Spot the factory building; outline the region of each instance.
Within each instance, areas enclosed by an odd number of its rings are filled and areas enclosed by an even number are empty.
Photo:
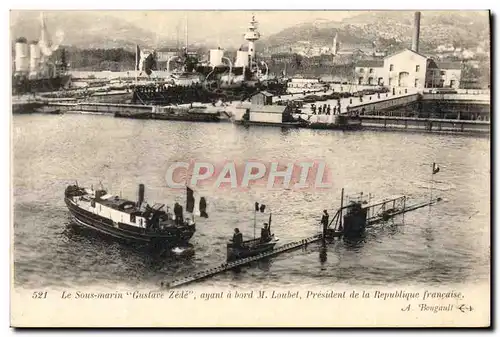
[[[412,50],[406,49],[384,58],[384,65],[383,69],[384,77],[384,84],[389,86],[406,87],[422,88],[426,85],[428,57],[427,57]]]
[[[461,72],[461,63],[457,62],[435,62],[434,60],[412,50],[407,49],[386,57],[382,60],[364,60],[360,61],[356,64],[355,71],[356,83],[362,85],[382,85],[394,87],[403,87],[423,89],[424,88],[438,88],[443,87],[458,88],[460,84]]]
[[[433,59],[419,53],[420,12],[415,12],[415,19],[414,30],[411,49],[406,49],[385,57],[383,60],[365,60],[356,62],[355,73],[356,83],[363,85],[383,85],[393,87],[402,87],[422,89],[425,88],[437,88],[441,87],[458,88],[460,84],[461,72],[461,64],[454,62],[441,62],[437,63]]]
[[[356,83],[362,85],[368,84],[369,85],[384,85],[384,60],[360,60],[356,65]]]
[[[177,48],[170,48],[166,47],[168,48],[163,48],[156,51],[157,62],[166,62],[171,58],[173,58],[177,56],[180,56],[181,54]]]
[[[439,70],[439,86],[442,87],[458,88],[460,84],[461,80],[462,64],[458,62],[436,62],[438,72]]]

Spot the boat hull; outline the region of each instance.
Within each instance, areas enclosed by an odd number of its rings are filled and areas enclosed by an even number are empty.
[[[68,86],[71,81],[71,75],[62,75],[49,78],[34,79],[20,78],[13,78],[12,90],[14,94],[37,93],[47,92],[51,92],[56,91]]]
[[[162,120],[184,121],[201,122],[220,122],[220,115],[211,113],[191,113],[179,114],[157,113],[151,114],[151,119]]]
[[[228,261],[232,261],[246,258],[258,255],[262,253],[267,252],[273,250],[275,245],[276,245],[276,242],[272,242],[274,243],[269,243],[255,249],[247,250],[243,249],[229,248],[228,246],[227,253],[227,259]]]
[[[12,113],[15,114],[22,114],[33,113],[39,108],[42,106],[42,103],[36,102],[32,102],[22,103],[24,102],[17,103],[17,102],[12,104]]]
[[[236,247],[231,243],[227,243],[227,260],[232,261],[246,258],[254,256],[273,250],[275,245],[277,244],[278,240],[274,238],[274,235],[272,235],[268,242],[260,242],[259,238],[242,242],[242,247]]]
[[[253,125],[254,126],[270,126],[274,127],[291,128],[298,128],[302,125],[301,124],[300,122],[284,122],[280,123],[264,122],[258,122],[242,120],[237,121],[233,122],[238,125],[249,126]]]
[[[338,124],[330,123],[332,124],[324,123],[312,123],[307,126],[307,128],[314,129],[318,129],[339,130],[358,130],[362,129],[362,125],[360,124]]]
[[[151,119],[151,113],[149,112],[115,112],[114,117],[119,118],[142,119]]]
[[[115,223],[110,219],[92,213],[79,207],[66,197],[65,202],[76,225],[95,231],[111,238],[123,241],[161,248],[181,246],[187,246],[189,241],[195,233],[195,225],[186,228],[173,228],[169,230],[161,232],[146,232],[146,229],[133,227],[122,223]]]

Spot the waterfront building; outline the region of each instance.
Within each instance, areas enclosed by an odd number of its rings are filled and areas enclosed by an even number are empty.
[[[360,60],[356,65],[356,83],[360,85],[384,85],[384,60]]]
[[[362,60],[356,63],[355,71],[357,84],[368,85],[380,85],[419,88],[417,89],[440,87],[458,88],[460,84],[461,72],[461,62],[437,62],[432,59],[413,50],[406,49],[388,56],[381,60]]]

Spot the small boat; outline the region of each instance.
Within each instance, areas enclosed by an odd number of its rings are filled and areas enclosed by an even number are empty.
[[[165,107],[157,106],[153,106],[151,116],[152,119],[163,120],[185,121],[200,122],[220,122],[220,111],[213,109],[207,109],[207,107],[181,107],[163,106]]]
[[[233,122],[236,124],[246,126],[252,126],[250,125],[259,126],[269,126],[287,128],[298,128],[302,125],[301,122],[284,122],[280,123],[264,122],[256,122],[244,120],[240,120]]]
[[[259,254],[273,250],[275,246],[279,239],[276,238],[274,234],[271,233],[271,221],[272,213],[269,216],[269,221],[267,229],[268,234],[267,237],[263,237],[255,238],[241,242],[241,244],[237,244],[232,240],[227,243],[227,260],[232,261],[249,257],[259,255]],[[254,215],[254,232],[256,225],[256,215],[258,211],[264,212],[265,208],[265,205],[260,205],[256,202],[256,209]],[[239,233],[239,229],[235,229],[235,233]]]
[[[267,252],[273,250],[278,241],[278,239],[272,234],[270,238],[263,242],[260,238],[253,239],[245,241],[244,240],[241,246],[237,247],[231,242],[227,244],[227,260],[232,261],[258,255],[262,253]]]
[[[195,233],[196,227],[193,216],[183,216],[182,206],[176,203],[173,214],[168,207],[164,212],[164,204],[157,203],[151,206],[144,200],[144,184],[139,185],[138,199],[136,202],[112,195],[103,189],[84,188],[75,184],[66,187],[64,200],[76,224],[96,231],[108,236],[129,242],[143,244],[157,248],[167,248],[187,246],[189,241]],[[186,211],[193,213],[194,200],[188,190]]]
[[[335,115],[332,122],[309,122],[303,126],[312,129],[319,129],[340,130],[358,130],[362,129],[362,123],[361,118],[355,116],[351,116],[344,114]]]
[[[150,119],[151,117],[151,113],[149,112],[139,112],[126,111],[122,112],[115,112],[114,117],[121,118],[141,119]]]
[[[51,114],[56,115],[63,114],[63,111],[59,108],[58,107],[44,106],[37,110],[37,112],[43,113],[46,114]]]

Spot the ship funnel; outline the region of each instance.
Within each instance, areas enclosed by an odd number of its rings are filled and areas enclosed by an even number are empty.
[[[16,39],[15,46],[15,66],[16,72],[21,73],[28,73],[29,71],[29,47],[27,41],[24,37],[23,37]]]
[[[414,19],[414,29],[412,42],[412,46],[411,50],[415,52],[419,52],[419,41],[420,27],[420,23],[421,13],[419,12],[415,12]]]
[[[249,63],[248,51],[244,51],[238,50],[237,52],[235,64],[235,67],[248,67]]]
[[[40,69],[41,53],[40,48],[38,44],[38,41],[32,41],[30,44],[30,76],[37,76],[38,73]]]
[[[138,202],[137,200],[138,207],[140,207],[144,200],[145,189],[145,185],[143,184],[139,184],[138,197]]]
[[[211,51],[210,49],[209,60],[210,66],[215,67],[223,65],[222,59],[224,54],[224,50],[220,49],[212,49]]]

